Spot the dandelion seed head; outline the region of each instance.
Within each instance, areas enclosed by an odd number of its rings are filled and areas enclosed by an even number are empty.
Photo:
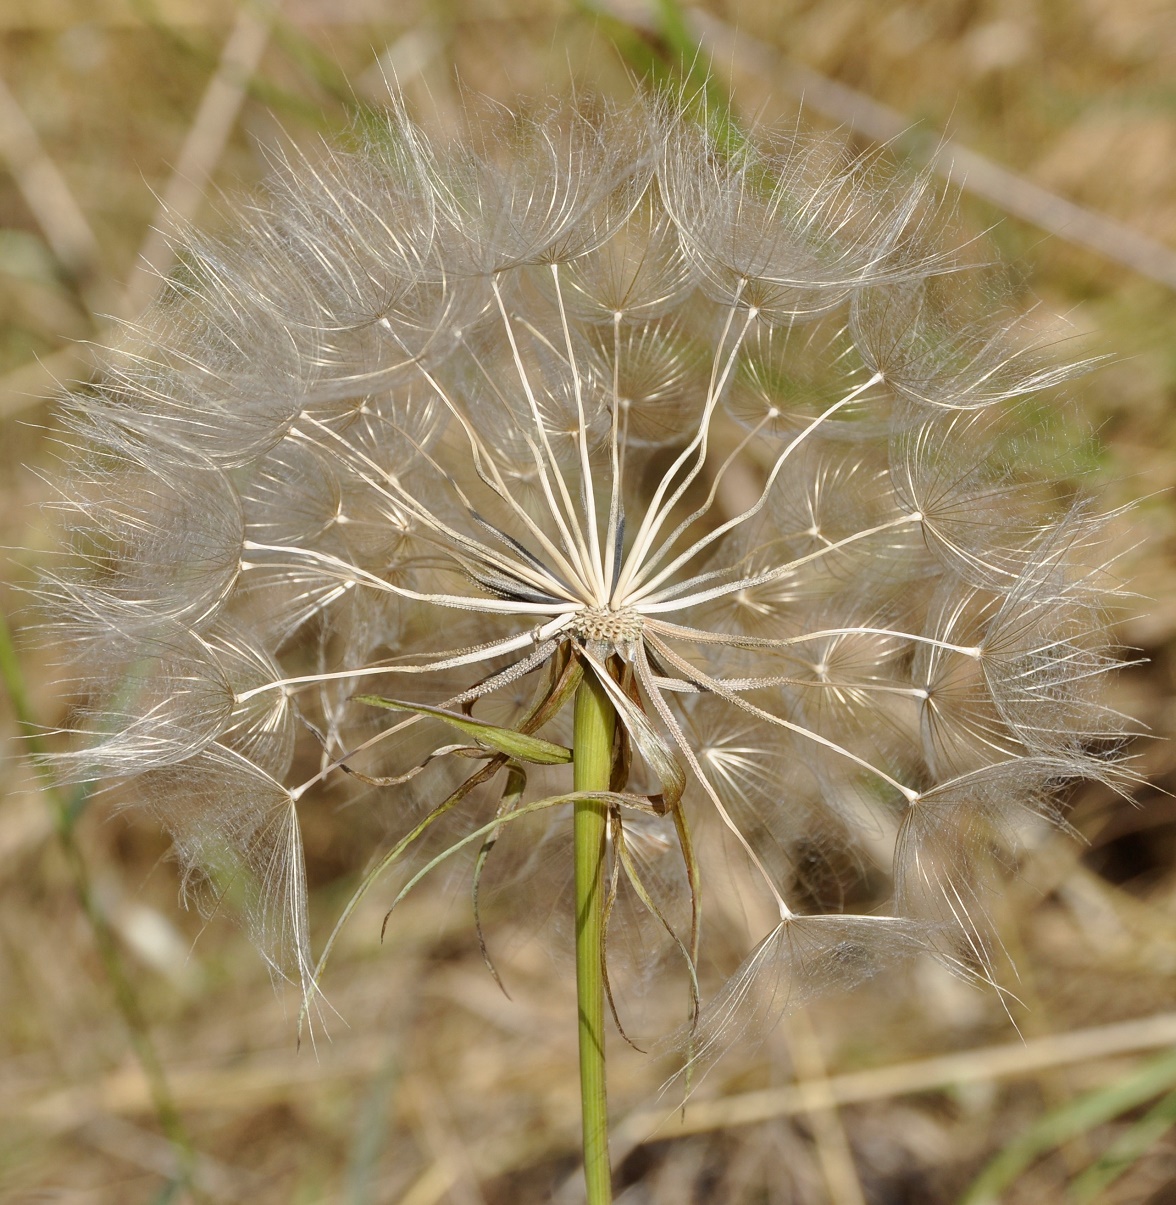
[[[699,1055],[825,988],[844,988],[929,945],[989,968],[978,852],[1014,839],[1018,815],[1057,820],[1056,787],[1081,776],[1112,780],[1127,725],[1107,704],[1103,683],[1119,659],[1106,629],[1109,583],[1102,519],[1083,499],[1060,508],[1047,469],[1025,455],[1029,418],[1072,373],[1024,334],[1014,316],[958,300],[969,275],[933,235],[941,210],[926,178],[896,180],[826,136],[727,145],[673,104],[645,98],[626,108],[541,102],[522,114],[497,113],[448,146],[430,142],[398,107],[361,148],[279,157],[271,185],[237,212],[229,239],[184,233],[182,266],[150,313],[125,329],[96,388],[67,400],[64,556],[41,583],[55,637],[73,652],[77,747],[54,761],[62,778],[123,778],[172,834],[188,888],[248,881],[241,903],[270,965],[314,995],[298,812],[326,792],[346,793],[390,834],[426,859],[488,824],[495,832],[473,864],[478,883],[567,873],[566,808],[512,813],[568,789],[560,757],[537,766],[494,745],[488,730],[564,740],[577,674],[598,680],[615,712],[609,866],[629,964],[672,965],[694,986],[702,963],[699,901],[709,877],[767,908],[767,930],[748,905],[750,957],[698,1016],[691,1047]],[[891,876],[896,915],[878,916],[867,885]],[[844,911],[857,890],[868,912]]]

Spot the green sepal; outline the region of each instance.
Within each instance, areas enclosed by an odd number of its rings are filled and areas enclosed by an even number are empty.
[[[503,754],[517,761],[543,765],[566,764],[572,762],[572,751],[566,747],[510,729],[493,725],[470,716],[440,708],[417,703],[411,703],[369,695],[356,696],[356,701],[396,711],[405,711],[434,717],[460,730],[475,740],[479,745]]]

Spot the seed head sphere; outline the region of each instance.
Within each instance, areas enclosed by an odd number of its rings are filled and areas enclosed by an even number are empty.
[[[382,877],[463,854],[471,876],[556,911],[569,869],[570,700],[578,683],[596,679],[618,717],[608,804],[609,949],[654,980],[673,963],[692,1000],[695,1055],[821,990],[849,985],[924,947],[980,977],[993,968],[979,875],[985,852],[1010,842],[1025,822],[1058,821],[1057,788],[1079,777],[1115,779],[1124,726],[1102,697],[1116,655],[1107,635],[1104,525],[1088,502],[1051,478],[1041,426],[1070,375],[981,297],[979,274],[937,238],[942,212],[924,178],[893,181],[875,157],[851,158],[837,140],[796,133],[755,144],[673,105],[646,98],[627,108],[550,102],[476,122],[453,143],[432,142],[397,107],[363,145],[285,160],[220,241],[188,232],[157,304],[107,352],[100,382],[67,402],[66,552],[42,583],[56,639],[73,649],[77,744],[54,761],[63,780],[118,779],[170,832],[189,892],[237,901],[273,970],[315,994],[300,823],[315,808],[347,826],[366,808],[388,836],[359,892],[391,892]],[[747,919],[747,958],[723,987],[706,987],[707,915],[729,936],[734,911]],[[893,905],[886,915],[832,892],[848,864],[892,873]]]

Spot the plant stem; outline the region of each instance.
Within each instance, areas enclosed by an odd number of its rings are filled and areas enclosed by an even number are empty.
[[[605,1073],[603,960],[604,910],[606,895],[606,846],[607,804],[593,800],[577,800],[574,805],[574,852],[576,912],[576,952],[580,1080],[582,1108],[583,1150],[588,1205],[608,1205],[612,1200]],[[603,687],[589,672],[577,690],[574,715],[574,790],[579,791],[608,791],[610,784],[616,714]]]

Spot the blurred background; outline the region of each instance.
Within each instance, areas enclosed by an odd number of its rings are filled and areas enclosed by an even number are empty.
[[[268,147],[328,138],[379,111],[395,79],[410,109],[431,130],[454,124],[466,89],[501,101],[574,86],[624,97],[639,79],[703,74],[739,118],[838,127],[861,149],[887,142],[896,161],[935,162],[967,234],[983,232],[1012,266],[1017,302],[1063,341],[1058,352],[1110,357],[1075,388],[1075,414],[1102,439],[1085,482],[1132,512],[1120,521],[1123,573],[1136,593],[1120,617],[1121,638],[1140,662],[1117,680],[1117,705],[1151,729],[1134,747],[1145,785],[1131,802],[1088,788],[1070,801],[1081,842],[1056,833],[1027,848],[993,910],[1019,974],[1010,1007],[927,966],[792,1017],[755,1050],[734,1051],[701,1085],[683,1119],[657,1092],[671,1065],[615,1044],[609,1064],[619,1198],[628,1205],[705,1203],[1176,1202],[1176,682],[1176,9],[1169,0],[716,0],[694,8],[629,0],[603,7],[564,0],[300,0],[0,0],[0,541],[3,545],[0,732],[0,1200],[18,1202],[251,1201],[493,1205],[578,1199],[574,1000],[566,968],[523,939],[513,945],[508,1001],[483,969],[465,895],[427,888],[400,909],[381,946],[379,899],[346,928],[325,988],[336,1013],[316,1048],[296,1048],[296,1004],[274,992],[260,959],[231,919],[182,911],[164,837],[109,798],[47,792],[27,756],[65,715],[32,632],[38,617],[22,593],[53,543],[54,389],[89,372],[89,343],[149,303],[158,274],[170,270],[165,211],[217,228],[228,197],[265,176]],[[306,820],[313,916],[327,924],[354,882],[358,863],[344,813]]]

